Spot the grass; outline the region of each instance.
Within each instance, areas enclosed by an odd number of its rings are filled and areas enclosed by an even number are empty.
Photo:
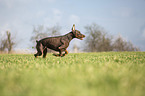
[[[35,59],[32,54],[25,55],[23,54],[0,54],[0,96],[145,96],[145,52],[103,52],[101,53],[71,53],[66,56],[62,58],[52,56],[52,54],[48,54],[46,59],[40,58]]]

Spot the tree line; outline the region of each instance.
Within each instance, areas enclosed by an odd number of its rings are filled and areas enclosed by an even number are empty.
[[[85,36],[84,44],[79,49],[83,50],[85,52],[95,52],[112,51],[140,51],[140,49],[138,47],[134,46],[132,42],[131,41],[127,41],[120,35],[116,37],[112,36],[114,35],[109,34],[100,26],[94,23],[90,25],[88,25],[84,27],[86,31],[85,32],[86,38]],[[32,35],[30,39],[30,43],[31,41],[34,49],[35,43],[35,41],[49,36],[49,37],[52,36],[60,35],[60,31],[61,27],[58,25],[51,27],[44,27],[43,25],[39,25],[37,26],[33,26],[33,30]],[[10,31],[6,31],[6,35],[4,37],[0,37],[0,51],[8,51],[8,53],[10,53],[16,44],[13,39],[11,35]],[[74,45],[75,47],[77,46],[75,45]],[[51,52],[51,50],[48,51]]]
[[[123,38],[123,37],[119,35],[118,37],[115,37],[110,34],[107,33],[103,28],[96,24],[92,24],[90,25],[89,25],[85,27],[86,31],[86,35],[87,35],[85,40],[85,44],[83,45],[85,45],[83,51],[88,52],[95,52],[110,51],[140,51],[140,49],[138,47],[134,46],[132,42],[131,41],[127,41],[124,39]]]

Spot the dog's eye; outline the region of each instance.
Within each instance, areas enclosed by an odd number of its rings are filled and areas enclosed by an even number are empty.
[[[77,33],[77,35],[80,35],[80,33]]]

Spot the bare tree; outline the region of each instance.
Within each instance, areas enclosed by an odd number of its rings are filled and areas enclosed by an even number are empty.
[[[10,53],[12,51],[13,47],[16,43],[14,43],[13,39],[10,32],[8,30],[6,33],[6,38],[2,39],[1,38],[0,49],[2,51],[6,51],[4,50],[8,49],[8,53]]]
[[[112,50],[117,51],[140,51],[140,49],[134,46],[131,41],[128,42],[125,40],[120,36],[118,36],[118,37],[113,44],[113,48],[115,48]]]
[[[15,44],[12,39],[11,34],[8,30],[7,32],[7,43],[8,53],[10,53],[11,52],[13,47]]]
[[[113,43],[113,37],[112,35],[108,35],[107,32],[105,32],[103,28],[96,24],[93,24],[85,27],[87,36],[86,37],[85,44],[86,46],[84,47],[84,51],[91,52],[95,52],[110,51],[140,51],[140,49],[134,46],[131,42],[130,40],[129,42],[125,41],[120,35],[117,39],[115,39]]]
[[[112,36],[108,35],[103,28],[96,24],[93,24],[85,27],[86,31],[86,35],[87,35],[85,42],[86,47],[85,45],[84,50],[84,51],[91,52],[96,52],[100,51],[98,52],[103,51],[112,51],[112,49],[113,49],[111,44],[112,42]]]
[[[7,47],[7,41],[5,39],[1,39],[0,46],[0,51],[3,52]]]
[[[61,27],[58,25],[52,27],[48,28],[50,27],[47,28],[48,34],[49,36],[53,36],[60,35],[60,33]]]
[[[48,32],[47,34],[46,30],[43,25],[37,25],[39,26],[34,26],[32,34],[33,35],[30,40],[30,42],[31,40],[33,44],[35,41],[45,37],[48,36]]]

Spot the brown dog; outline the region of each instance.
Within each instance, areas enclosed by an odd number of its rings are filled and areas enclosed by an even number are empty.
[[[35,57],[40,56],[43,54],[43,58],[45,58],[47,53],[47,48],[54,50],[59,52],[59,53],[58,55],[54,54],[56,56],[61,56],[61,57],[66,55],[67,53],[68,55],[68,51],[66,50],[69,45],[69,43],[73,38],[77,38],[82,40],[85,36],[86,35],[81,34],[80,31],[76,30],[75,29],[74,24],[72,30],[72,31],[67,34],[63,35],[64,36],[50,37],[42,39],[39,41],[36,40],[37,44],[36,46],[37,52],[38,53],[34,54]],[[65,54],[62,54],[63,51],[65,51]]]

